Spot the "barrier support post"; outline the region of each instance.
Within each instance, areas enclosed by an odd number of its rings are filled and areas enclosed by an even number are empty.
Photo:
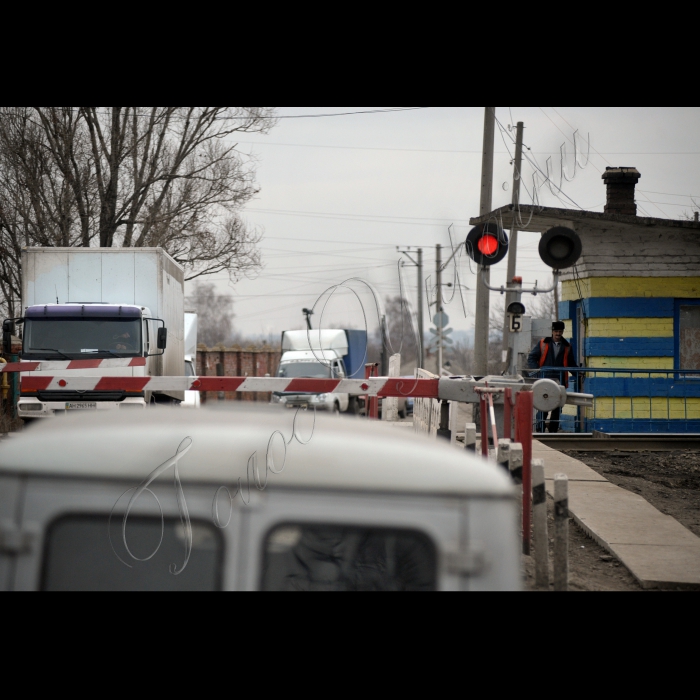
[[[535,552],[535,585],[539,588],[549,589],[549,548],[547,518],[547,506],[544,469],[544,461],[540,459],[532,459],[532,496],[533,518],[533,536]]]
[[[556,474],[554,478],[554,534],[553,567],[554,591],[568,591],[568,522],[569,518],[568,499],[568,477],[564,474]]]
[[[489,444],[488,431],[487,406],[486,396],[484,394],[480,394],[479,398],[480,402],[480,412],[481,434],[481,452],[482,456],[488,458],[489,453],[488,450],[488,442]]]
[[[531,531],[531,498],[532,480],[531,475],[532,439],[533,392],[529,391],[519,391],[516,398],[516,439],[522,445],[523,451],[522,479],[523,487],[523,502],[522,515],[523,537],[523,554],[530,555]]]

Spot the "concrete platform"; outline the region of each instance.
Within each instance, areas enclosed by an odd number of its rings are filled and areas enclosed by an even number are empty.
[[[565,473],[569,478],[569,508],[572,518],[586,533],[623,563],[644,588],[700,588],[700,539],[673,518],[660,512],[640,496],[616,486],[581,462],[535,441],[533,445],[533,458],[544,459],[547,492],[553,496],[553,478],[555,473]]]

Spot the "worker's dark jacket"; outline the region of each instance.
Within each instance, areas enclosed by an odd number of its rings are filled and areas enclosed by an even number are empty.
[[[550,367],[574,367],[578,366],[576,360],[573,347],[569,342],[562,338],[560,351],[556,359],[552,337],[542,339],[533,349],[528,356],[528,366],[530,369]],[[540,376],[557,380],[563,385],[568,387],[568,372],[542,372]]]

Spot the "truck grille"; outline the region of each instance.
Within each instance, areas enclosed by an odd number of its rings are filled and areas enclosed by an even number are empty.
[[[47,402],[51,401],[66,402],[78,402],[82,401],[105,402],[121,402],[126,396],[126,392],[120,391],[106,391],[102,392],[98,391],[87,391],[83,392],[69,391],[41,391],[37,393],[37,397],[40,401]],[[143,396],[143,393],[138,394],[129,392],[129,397]]]

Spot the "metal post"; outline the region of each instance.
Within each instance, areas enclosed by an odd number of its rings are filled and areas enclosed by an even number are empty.
[[[372,397],[368,395],[364,395],[365,403],[366,417],[370,419],[378,419],[378,397]],[[377,369],[378,365],[375,363],[367,363],[365,366],[365,380],[377,375]]]
[[[220,362],[216,364],[216,376],[224,377],[224,365]],[[218,401],[225,401],[225,392],[219,391],[217,395]]]
[[[425,341],[424,334],[423,290],[423,252],[421,247],[416,250],[417,256],[417,261],[409,254],[410,250],[401,250],[399,251],[409,259],[417,269],[417,304],[418,302],[417,313],[419,344],[417,350],[416,363],[419,368],[424,369],[425,356],[424,345]]]
[[[514,347],[510,347],[508,355],[508,361],[509,363],[506,371],[511,376],[518,375],[518,353],[516,352]],[[522,294],[522,277],[513,277],[511,281],[511,286],[516,289],[508,295],[512,300],[512,302],[520,302]],[[507,321],[508,317],[507,308],[508,310],[508,304],[506,307],[506,321],[505,326],[507,330],[509,325]],[[509,333],[509,346],[510,344],[511,338]]]
[[[442,273],[441,246],[436,244],[436,273],[437,287],[436,310],[436,314],[441,314],[443,309],[442,306]],[[436,375],[440,378],[442,377],[443,357],[443,331],[442,324],[436,324],[437,328],[437,340],[438,358]]]
[[[485,285],[477,283],[475,318],[474,365],[474,374],[480,376],[486,376],[488,372],[489,316],[489,291]],[[495,107],[485,107],[482,168],[480,214],[482,216],[491,212],[492,207],[493,167],[495,128]],[[481,267],[477,274],[483,274],[482,278],[486,284],[490,284],[490,272],[488,267]]]
[[[518,230],[515,223],[520,200],[521,173],[522,159],[523,135],[524,126],[523,122],[518,122],[517,126],[515,155],[514,162],[513,189],[512,201],[513,209],[513,224],[510,233],[506,281],[509,285],[516,275],[517,257]],[[503,350],[507,351],[509,347],[509,339],[510,333],[507,321],[507,309],[510,303],[514,301],[520,301],[511,293],[506,293],[506,298],[505,303],[506,311],[504,321],[503,346]]]
[[[488,458],[488,444],[489,440],[488,436],[487,413],[487,403],[485,394],[480,394],[479,399],[480,412],[481,442],[481,450],[482,456]]]
[[[382,346],[380,356],[380,376],[387,376],[388,372],[389,352],[388,346],[386,317],[384,314],[380,320],[380,326]]]
[[[423,267],[422,248],[418,248],[417,252],[418,264],[417,262],[418,272],[418,328],[420,344],[418,348],[419,352],[418,367],[424,369],[424,345],[425,341],[424,334],[423,296]]]
[[[439,424],[437,432],[437,438],[445,438],[451,441],[450,422],[450,402],[443,399],[440,403],[440,413]]]
[[[522,511],[523,523],[523,554],[530,555],[531,527],[531,490],[532,486],[531,475],[533,395],[532,391],[520,391],[516,398],[516,439],[523,447],[523,507]]]
[[[568,500],[568,477],[564,474],[556,474],[554,478],[554,548],[553,552],[554,586],[554,591],[568,591],[568,521],[569,517]]]
[[[532,493],[533,515],[533,528],[535,555],[535,583],[537,587],[549,589],[549,548],[547,518],[547,506],[545,485],[544,462],[540,459],[532,459]]]

